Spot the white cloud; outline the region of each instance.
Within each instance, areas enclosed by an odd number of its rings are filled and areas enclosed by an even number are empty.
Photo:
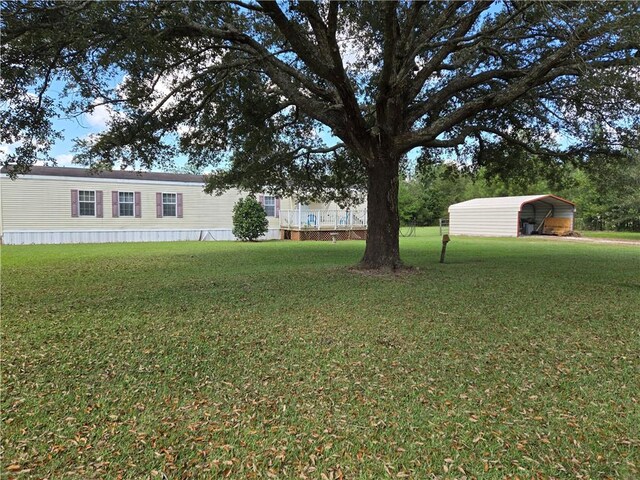
[[[10,145],[6,144],[0,144],[0,156],[2,156],[6,155],[10,153]]]
[[[99,105],[105,100],[99,98],[94,101],[94,105],[96,105],[90,113],[85,113],[84,118],[91,127],[98,129],[103,130],[107,127],[109,122],[116,113],[107,105]]]
[[[20,146],[22,142],[15,142],[10,144],[6,143],[0,143],[0,155],[7,155],[15,153],[15,151],[16,147]]]
[[[196,131],[196,129],[189,125],[179,124],[176,130],[179,136],[183,137]]]
[[[337,40],[345,69],[359,68],[363,68],[369,73],[373,72],[378,68],[372,63],[372,59],[381,58],[382,52],[379,46],[370,47],[369,54],[365,48],[365,41],[353,36],[349,36],[346,31],[342,31]]]
[[[60,167],[69,166],[78,166],[77,164],[73,163],[73,157],[75,157],[71,154],[59,154],[54,157],[56,161],[56,165]]]
[[[73,163],[73,154],[59,154],[54,157],[56,163],[46,160],[37,160],[34,165],[37,166],[46,166],[67,167],[79,167],[80,165]]]

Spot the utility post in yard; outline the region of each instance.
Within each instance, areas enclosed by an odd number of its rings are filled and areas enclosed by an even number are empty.
[[[441,252],[440,263],[444,263],[445,259],[446,250],[447,244],[450,240],[449,235],[445,234],[442,238],[442,248]]]

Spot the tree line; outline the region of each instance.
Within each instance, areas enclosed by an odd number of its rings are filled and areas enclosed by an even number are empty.
[[[602,157],[596,162],[580,165],[563,165],[552,168],[531,162],[517,172],[497,172],[491,165],[469,168],[453,163],[437,163],[419,167],[404,175],[399,186],[399,209],[402,225],[437,225],[439,219],[448,217],[448,207],[452,204],[475,198],[551,193],[576,203],[576,230],[605,230],[640,231],[640,160],[637,156],[623,159]]]

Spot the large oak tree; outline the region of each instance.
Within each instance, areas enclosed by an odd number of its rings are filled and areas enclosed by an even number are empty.
[[[108,130],[97,136],[78,140],[78,160],[107,169],[117,164],[138,168],[166,162],[181,151],[193,165],[220,167],[209,179],[210,192],[229,186],[309,197],[345,199],[363,187],[367,193],[369,233],[362,265],[371,268],[395,268],[401,265],[398,241],[398,177],[407,153],[418,148],[420,161],[432,161],[443,151],[474,161],[509,161],[511,152],[524,150],[552,161],[575,160],[590,152],[620,151],[638,146],[640,9],[639,2],[438,1],[362,2],[277,2],[242,0],[221,2],[2,2],[2,142],[20,145],[4,161],[14,164],[14,172],[24,171],[49,148],[56,135],[50,119],[58,114],[77,115],[108,104],[113,114]]]

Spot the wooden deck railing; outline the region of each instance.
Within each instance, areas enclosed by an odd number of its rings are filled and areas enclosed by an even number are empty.
[[[354,229],[367,229],[367,210],[280,210],[280,228],[291,229],[343,230]]]

